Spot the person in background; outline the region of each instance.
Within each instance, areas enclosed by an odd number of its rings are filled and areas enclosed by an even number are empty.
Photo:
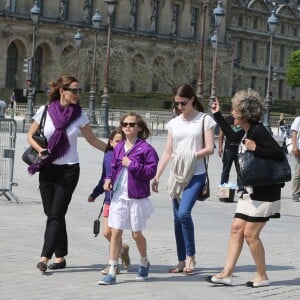
[[[5,118],[6,108],[6,102],[2,100],[0,100],[0,118]]]
[[[183,272],[187,274],[193,274],[196,266],[195,255],[196,251],[195,247],[194,228],[191,212],[204,185],[206,176],[206,171],[203,158],[214,153],[214,128],[216,123],[211,117],[203,113],[204,109],[191,86],[187,84],[182,84],[174,91],[174,105],[179,113],[167,124],[168,134],[166,144],[158,166],[156,175],[152,183],[152,191],[158,192],[159,180],[169,161],[172,160],[172,164],[176,161],[182,161],[182,169],[180,169],[181,174],[179,176],[185,184],[179,189],[177,195],[170,189],[170,196],[172,200],[174,219],[174,225],[178,263],[173,267],[169,269],[169,273],[178,273]],[[170,174],[169,182],[177,182],[174,178],[177,174],[174,167]],[[204,129],[204,137],[202,133]]]
[[[281,113],[279,117],[279,122],[278,120],[279,128],[280,131],[279,132],[280,136],[285,138],[290,137],[290,129],[288,125],[287,126],[286,121],[284,113]]]
[[[16,114],[17,105],[15,92],[12,92],[11,97],[10,95],[9,108],[11,118],[15,118],[14,117]]]
[[[116,278],[117,262],[121,248],[121,242],[123,231],[127,229],[131,230],[133,239],[135,240],[140,257],[140,265],[136,276],[136,280],[144,280],[148,278],[150,263],[147,256],[147,242],[142,232],[146,227],[146,222],[153,210],[152,204],[149,198],[150,194],[150,181],[155,175],[157,168],[158,160],[158,156],[154,148],[145,141],[151,135],[147,125],[140,115],[133,113],[128,113],[121,119],[120,128],[122,131],[123,140],[116,145],[113,151],[112,165],[112,170],[111,174],[106,176],[104,187],[106,191],[113,192],[109,213],[108,221],[108,225],[112,230],[109,260],[109,272],[97,283],[101,285],[110,285],[116,283]]]
[[[103,221],[104,219],[103,226],[104,224],[103,233],[104,236],[110,243],[112,231],[108,224],[108,219],[109,211],[111,200],[111,191],[104,191],[103,184],[104,186],[105,177],[109,174],[111,174],[111,164],[113,152],[114,147],[122,140],[122,135],[120,131],[116,129],[111,132],[106,146],[105,153],[103,161],[101,178],[91,194],[88,198],[88,202],[94,202],[96,198],[104,192],[105,192],[105,196],[103,204]],[[130,264],[129,250],[129,246],[126,244],[122,244],[120,256],[124,269],[127,269]],[[109,266],[108,265],[100,272],[104,275],[108,274],[109,270]],[[118,265],[117,267],[117,274],[120,273]]]
[[[300,201],[300,116],[299,116],[297,117],[296,117],[291,126],[292,146],[292,152],[295,157],[296,162],[294,170],[293,178],[292,183],[292,197],[293,201],[298,202]]]
[[[256,273],[252,279],[246,283],[247,287],[257,288],[270,285],[266,271],[265,250],[260,235],[267,222],[272,218],[280,218],[281,196],[282,184],[271,184],[273,185],[253,186],[245,186],[246,193],[238,201],[234,218],[232,222],[230,236],[228,244],[227,255],[224,268],[221,272],[215,275],[210,275],[205,280],[209,282],[229,286],[233,285],[233,272],[243,247],[244,241],[246,241],[256,266]],[[280,161],[284,159],[285,154],[283,150],[270,134],[261,122],[264,109],[263,102],[258,93],[250,89],[238,91],[234,96],[232,100],[232,115],[234,119],[234,124],[241,126],[243,130],[237,132],[233,131],[231,127],[224,119],[220,111],[220,106],[217,99],[211,107],[214,118],[224,133],[230,140],[238,143],[241,141],[239,151],[253,151],[256,156]]]
[[[37,132],[45,107],[44,105],[39,108],[33,118],[33,122],[28,132],[27,139],[30,145],[38,152],[41,159],[39,162],[29,166],[28,170],[31,175],[39,171],[39,187],[43,205],[44,212],[47,217],[46,227],[44,235],[44,243],[39,261],[37,267],[40,271],[45,272],[48,268],[52,270],[57,269],[61,269],[66,267],[66,261],[65,257],[68,253],[68,241],[65,217],[74,191],[78,182],[80,170],[79,159],[77,148],[77,139],[80,132],[90,145],[102,151],[105,150],[106,144],[102,141],[96,138],[91,128],[89,120],[87,115],[79,104],[79,97],[80,91],[77,78],[69,75],[62,75],[57,81],[53,81],[48,84],[51,89],[49,96],[49,101],[44,128],[44,133],[48,142],[48,149],[44,149],[36,143],[32,136]],[[55,262],[47,266],[52,257],[54,253],[56,257]]]
[[[224,134],[220,129],[218,138],[219,152],[218,150],[219,155],[222,159],[223,167],[221,177],[221,185],[228,182],[231,168],[234,161],[237,176],[237,180],[238,192],[242,194],[244,190],[241,177],[240,175],[238,159],[238,152],[239,142],[235,142],[226,137],[225,142],[224,148],[223,150]],[[238,131],[243,130],[240,126],[234,124],[234,119],[232,115],[228,115],[225,119],[227,123],[231,126],[234,131]]]

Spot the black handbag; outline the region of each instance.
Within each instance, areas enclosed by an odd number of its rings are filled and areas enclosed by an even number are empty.
[[[205,156],[204,158],[204,162],[206,171],[206,177],[204,185],[201,190],[198,196],[197,200],[200,201],[204,201],[210,197],[210,186],[208,172],[208,161]],[[203,144],[204,145],[205,145],[205,141],[204,134],[205,134],[204,129],[204,122],[206,115],[203,118],[202,130]]]
[[[48,144],[47,139],[44,135],[44,128],[47,112],[48,106],[46,105],[43,112],[39,127],[37,131],[32,137],[42,148],[47,148]],[[37,151],[31,146],[29,146],[24,152],[22,156],[22,159],[26,164],[31,165],[40,161],[40,159]]]
[[[238,158],[240,170],[242,181],[245,186],[261,186],[266,185],[279,184],[287,182],[291,180],[291,169],[287,159],[286,154],[283,161],[277,161],[269,159],[259,157],[254,155],[253,151],[247,151],[238,154]]]
[[[97,219],[94,220],[93,227],[93,232],[95,237],[97,237],[98,233],[99,235],[100,229],[100,218],[102,214],[103,210],[104,202],[101,208],[100,212],[97,218]]]

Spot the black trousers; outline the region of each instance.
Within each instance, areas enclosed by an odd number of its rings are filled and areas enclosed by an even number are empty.
[[[44,236],[44,243],[41,256],[51,259],[54,252],[56,257],[62,257],[68,255],[68,242],[65,218],[71,198],[79,179],[80,169],[79,164],[69,165],[55,165],[51,165],[42,168],[39,175],[39,185],[44,211],[47,217],[47,221]]]
[[[221,178],[221,184],[228,183],[230,171],[233,163],[234,162],[237,174],[237,179],[238,191],[243,190],[243,186],[240,174],[239,168],[238,157],[238,153],[237,149],[231,149],[230,147],[224,149],[223,158],[222,157],[223,166]]]

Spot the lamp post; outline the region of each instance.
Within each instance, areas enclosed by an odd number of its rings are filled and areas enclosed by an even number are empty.
[[[222,23],[225,13],[224,9],[223,9],[221,1],[218,1],[218,5],[217,6],[214,10],[213,12],[215,20],[215,29],[214,34],[211,38],[211,42],[213,50],[213,59],[212,74],[211,89],[211,93],[210,100],[211,102],[215,100],[216,94],[216,79],[217,59],[218,38],[218,30]]]
[[[82,39],[80,32],[80,29],[77,29],[77,33],[74,36],[75,45],[76,51],[77,64],[76,65],[76,77],[78,80],[79,74],[79,52]]]
[[[38,5],[37,1],[35,1],[33,6],[31,10],[31,18],[33,22],[33,31],[32,44],[32,48],[30,60],[31,61],[30,65],[28,62],[27,79],[26,77],[27,85],[27,107],[25,119],[26,122],[31,123],[33,114],[34,98],[35,89],[34,86],[35,81],[34,74],[35,76],[34,64],[35,48],[36,30],[36,26],[39,20],[39,18],[41,11]]]
[[[95,14],[92,18],[92,25],[95,30],[94,47],[93,59],[92,68],[92,73],[90,89],[89,94],[89,105],[88,114],[91,124],[96,124],[95,107],[96,86],[96,53],[97,39],[98,29],[100,28],[100,24],[102,21],[102,17],[98,9],[97,8]]]
[[[268,24],[270,35],[269,59],[268,72],[267,84],[267,88],[264,106],[264,116],[263,123],[270,133],[272,134],[272,132],[270,124],[270,108],[272,100],[270,86],[271,79],[272,73],[272,52],[273,40],[273,36],[279,23],[279,19],[276,15],[275,11],[273,10],[270,17],[269,17],[267,22]]]
[[[108,122],[109,106],[109,72],[110,54],[110,50],[111,28],[111,20],[113,16],[118,1],[112,0],[104,0],[107,5],[108,23],[107,47],[106,56],[105,68],[104,75],[104,83],[102,99],[101,106],[101,122],[99,130],[99,136],[107,138],[109,135],[109,131],[110,131]]]
[[[203,1],[205,2],[201,2],[202,23],[201,39],[200,50],[199,70],[198,73],[197,87],[196,94],[198,98],[200,101],[204,99],[203,90],[203,75],[204,63],[203,65],[204,59],[204,48],[205,32],[206,12],[208,3],[206,2],[208,1]]]

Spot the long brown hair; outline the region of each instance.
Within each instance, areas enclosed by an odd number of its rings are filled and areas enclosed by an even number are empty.
[[[203,106],[197,97],[192,87],[188,84],[182,84],[176,88],[173,93],[174,97],[177,96],[186,98],[190,99],[194,98],[194,100],[192,104],[193,106],[197,111],[204,112],[204,108]],[[173,104],[175,108],[175,111],[178,115],[178,110],[174,103]]]
[[[54,81],[53,80],[48,83],[48,85],[50,88],[49,98],[49,102],[55,101],[59,99],[60,99],[60,94],[59,89],[62,88],[67,88],[74,82],[79,82],[77,78],[73,76],[69,75],[61,75],[56,82]]]
[[[141,129],[138,133],[138,138],[145,140],[151,135],[150,131],[148,128],[146,123],[143,118],[139,115],[133,112],[130,112],[123,116],[120,122],[120,126],[119,128],[122,132],[122,137],[124,140],[125,136],[122,130],[122,124],[126,117],[130,116],[134,116],[136,119],[138,125]]]
[[[113,150],[113,145],[112,147],[111,142],[117,134],[121,134],[122,136],[122,130],[121,132],[120,128],[115,128],[117,129],[112,130],[108,138],[108,143],[107,141],[106,147],[104,151],[106,153]]]

